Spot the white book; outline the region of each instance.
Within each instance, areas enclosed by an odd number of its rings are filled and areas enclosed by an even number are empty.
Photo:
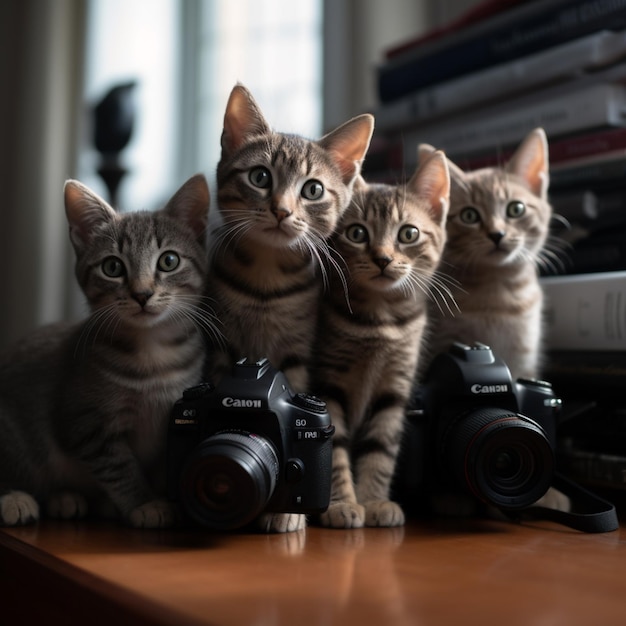
[[[375,112],[377,130],[387,130],[427,121],[434,117],[467,110],[474,106],[497,98],[502,99],[507,96],[526,92],[544,85],[579,77],[585,71],[594,70],[614,62],[626,55],[626,32],[601,31],[521,58],[422,89],[405,97],[381,106]]]
[[[538,92],[523,100],[518,99],[504,106],[486,108],[476,112],[417,127],[405,133],[405,162],[409,167],[416,164],[416,151],[418,143],[428,143],[453,155],[468,153],[499,146],[515,145],[534,128],[543,127],[549,138],[573,132],[601,127],[626,125],[626,87],[621,84],[600,83],[587,86],[546,99]]]
[[[546,277],[540,279],[545,296],[545,332],[546,348],[553,350],[626,351],[626,271],[596,273]]]

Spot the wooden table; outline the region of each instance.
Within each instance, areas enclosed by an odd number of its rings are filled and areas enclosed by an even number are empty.
[[[334,530],[311,528],[299,533],[280,535],[229,534],[174,531],[138,531],[100,523],[43,522],[37,526],[0,530],[0,624],[7,625],[156,626],[242,625],[302,626],[327,624],[356,625],[519,625],[608,626],[626,624],[626,528],[606,534],[587,535],[548,523],[518,524],[483,520],[417,521],[399,529]]]

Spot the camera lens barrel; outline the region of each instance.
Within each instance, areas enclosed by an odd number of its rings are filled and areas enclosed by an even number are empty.
[[[279,461],[273,445],[264,437],[250,433],[233,431],[224,431],[211,436],[200,443],[189,457],[181,475],[180,493],[182,506],[193,520],[209,528],[220,530],[228,530],[241,527],[249,523],[263,511],[275,489],[279,472]]]
[[[552,481],[555,463],[553,449],[542,427],[532,419],[516,413],[496,408],[484,407],[467,413],[457,418],[446,433],[443,443],[444,464],[449,467],[456,480],[482,501],[506,509],[520,509],[531,505],[546,493]]]

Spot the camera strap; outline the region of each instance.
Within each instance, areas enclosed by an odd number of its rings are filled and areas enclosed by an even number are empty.
[[[613,531],[619,529],[619,523],[615,507],[613,504],[579,485],[559,473],[554,473],[552,486],[570,498],[571,502],[571,511],[564,511],[542,506],[532,506],[516,512],[506,511],[507,517],[520,521],[527,519],[545,519],[559,523],[580,531],[590,533],[600,533]]]

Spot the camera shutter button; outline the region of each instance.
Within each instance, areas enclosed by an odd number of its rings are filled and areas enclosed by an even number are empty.
[[[304,475],[304,465],[300,459],[296,458],[289,458],[286,463],[286,482],[289,484],[293,484],[297,483],[301,481]]]
[[[201,398],[205,396],[210,395],[214,390],[214,386],[210,383],[202,383],[183,390],[183,398],[186,400],[191,400]]]
[[[318,397],[304,393],[297,393],[293,399],[294,404],[300,407],[316,413],[326,413],[326,403]]]

